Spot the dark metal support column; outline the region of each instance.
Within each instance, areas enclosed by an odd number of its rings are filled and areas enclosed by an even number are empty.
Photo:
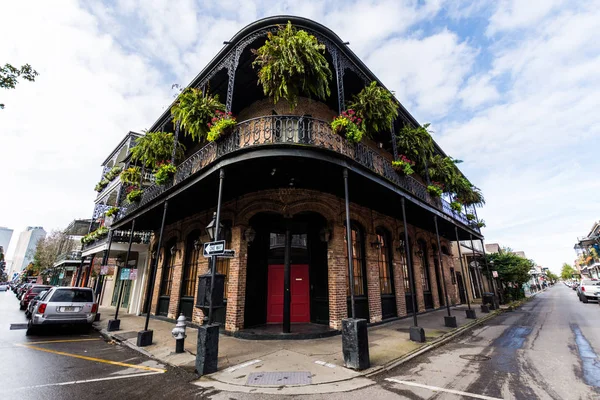
[[[153,335],[153,331],[149,330],[148,329],[152,299],[154,283],[158,261],[163,238],[164,229],[167,213],[168,205],[168,201],[165,201],[163,209],[163,213],[158,243],[157,244],[157,254],[148,273],[148,282],[146,298],[147,304],[145,312],[146,312],[146,316],[144,330],[138,332],[137,343],[137,347],[143,347],[152,344]]]
[[[290,289],[291,285],[291,267],[290,263],[291,259],[291,235],[290,226],[286,227],[285,238],[284,263],[284,294],[283,317],[283,333],[290,333],[290,317],[291,297],[291,293]]]
[[[442,281],[448,316],[445,317],[445,327],[457,327],[456,317],[451,315],[449,300],[448,291],[444,272],[442,255],[441,250],[441,245],[438,226],[437,218],[434,214],[434,223],[436,232],[437,246],[440,272],[442,276]]]
[[[484,242],[483,243],[483,239],[480,239],[481,245],[482,245],[484,261],[487,273],[492,286],[492,290],[494,294],[493,307],[493,309],[497,309],[499,305],[498,300],[499,302],[499,294],[496,287],[494,278],[489,268],[489,263],[488,265],[487,259]]]
[[[390,132],[391,138],[392,148],[393,152],[394,160],[398,160],[399,154],[398,155],[397,143],[394,126],[392,124],[392,128]]]
[[[343,71],[340,60],[339,61],[340,55],[337,51],[332,54],[334,59],[334,64],[336,76],[337,89],[338,99],[338,114],[341,114],[343,110],[344,112],[345,106],[343,79],[344,72]]]
[[[483,295],[484,291],[483,284],[479,276],[480,274],[479,268],[478,264],[480,263],[476,262],[475,271],[476,278],[479,282],[479,288],[481,296],[482,302],[480,309],[481,307],[481,312],[485,313],[489,313],[489,308],[487,305],[483,304]],[[475,246],[474,248],[473,237],[471,233],[470,236],[470,240],[473,257],[474,262],[475,260]]]
[[[423,343],[425,342],[425,333],[423,328],[418,327],[417,314],[416,289],[416,285],[414,273],[414,267],[412,261],[412,257],[410,250],[407,221],[405,207],[405,199],[401,197],[401,204],[403,220],[405,239],[404,238],[406,256],[407,268],[409,272],[409,283],[411,286],[411,295],[413,310],[413,320],[414,326],[411,326],[409,332],[410,340]]]
[[[351,230],[351,225],[349,203],[348,175],[348,170],[344,168],[343,175],[344,179],[345,199],[346,227],[347,248],[348,262],[348,271],[349,275],[348,279],[350,291],[351,303],[351,318],[355,319],[355,299],[354,286],[353,263],[353,258]]]
[[[176,153],[180,131],[180,124],[179,120],[176,124],[175,128],[174,139],[174,144],[172,153],[171,164],[175,166],[176,158]]]
[[[121,305],[122,298],[125,284],[125,282],[121,280],[121,288],[120,286],[116,307],[115,316],[113,320],[109,320],[107,330],[111,331],[120,330],[120,321],[118,318],[119,309]],[[135,225],[135,219],[133,219],[132,224],[128,246],[128,248],[124,264],[124,268],[127,268],[130,256],[131,249],[133,240]],[[118,277],[118,272],[115,276],[115,282]]]
[[[471,309],[470,301],[468,291],[467,283],[464,266],[463,259],[460,242],[458,234],[458,230],[455,225],[455,231],[456,239],[458,250],[463,282],[468,308],[466,311],[467,318],[472,319],[476,319],[476,314],[474,309]]]
[[[221,206],[222,200],[223,183],[225,175],[225,171],[222,167],[219,172],[219,181],[218,198],[216,215],[215,220],[216,226],[215,224],[216,231],[214,241],[219,240],[220,235],[221,231],[220,226]],[[216,271],[217,257],[215,256],[211,256],[211,279],[210,294],[211,292],[209,307],[208,323],[209,325],[213,323],[213,305],[212,301],[213,297],[215,276]]]
[[[228,85],[227,89],[226,108],[226,112],[231,112],[232,110],[233,94],[234,89],[235,77],[237,67],[237,63],[236,65],[232,65],[228,70]]]

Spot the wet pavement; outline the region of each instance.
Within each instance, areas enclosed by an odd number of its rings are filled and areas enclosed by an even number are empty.
[[[23,312],[19,310],[19,302],[11,291],[0,293],[0,398],[5,399],[107,399],[127,398],[132,399],[143,399],[178,398],[182,399],[205,398],[213,393],[190,383],[196,376],[179,369],[165,366],[131,349],[103,340],[97,332],[63,328],[26,337],[26,329],[21,329],[27,322]]]
[[[292,397],[306,399],[348,400],[353,399],[485,399],[600,399],[600,326],[599,319],[600,307],[596,302],[580,303],[573,291],[561,284],[537,295],[518,310],[505,313],[444,345],[374,378],[375,384],[366,388],[342,393],[320,394]],[[26,321],[12,292],[0,293],[0,387],[3,398],[35,399],[116,398],[142,399],[167,398],[191,399],[196,398],[233,400],[252,399],[279,399],[284,396],[249,393],[220,392],[201,388],[191,383],[195,376],[180,369],[165,366],[128,348],[105,342],[96,332],[82,333],[57,332],[50,335],[30,337],[25,335],[25,330],[9,330],[10,323],[22,323]]]

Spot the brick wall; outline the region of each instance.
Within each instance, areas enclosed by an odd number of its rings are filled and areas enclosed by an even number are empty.
[[[347,307],[348,270],[345,252],[345,215],[343,199],[328,194],[298,189],[292,190],[286,189],[250,193],[222,206],[222,219],[232,221],[232,237],[228,247],[235,250],[237,256],[231,260],[229,267],[229,285],[225,328],[229,331],[244,329],[245,295],[247,258],[247,243],[244,238],[244,233],[248,227],[251,217],[261,212],[273,212],[291,216],[301,212],[310,211],[320,213],[327,221],[327,225],[332,234],[327,249],[329,312],[329,326],[334,329],[341,329],[341,321],[348,316]],[[393,276],[398,316],[406,316],[406,305],[402,267],[397,249],[400,245],[399,233],[403,231],[401,221],[351,203],[351,218],[362,226],[365,236],[365,256],[370,320],[374,322],[382,320],[378,257],[378,250],[370,244],[376,241],[375,230],[380,226],[384,227],[391,233]],[[178,252],[176,256],[168,317],[177,318],[185,255],[185,241],[189,233],[196,229],[203,231],[212,216],[212,209],[203,211],[165,227],[163,247],[176,237]],[[421,259],[414,254],[417,250],[417,239],[423,238],[428,245],[431,290],[435,306],[439,304],[431,244],[435,242],[435,234],[408,225],[407,229],[413,246],[411,256],[415,270],[418,311],[425,311],[421,278]],[[452,256],[443,255],[442,263],[452,304],[458,300],[457,286],[451,284],[450,269],[454,264]],[[161,253],[153,291],[152,310],[156,313],[164,260]],[[197,272],[198,276],[208,271],[208,259],[201,257]],[[192,322],[201,324],[204,316],[201,310],[194,307]],[[202,241],[209,240],[203,236]]]

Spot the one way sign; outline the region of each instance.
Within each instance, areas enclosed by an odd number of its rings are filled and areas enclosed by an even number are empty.
[[[203,253],[204,257],[209,257],[223,254],[225,250],[225,240],[218,240],[220,241],[216,241],[205,243],[204,244]]]

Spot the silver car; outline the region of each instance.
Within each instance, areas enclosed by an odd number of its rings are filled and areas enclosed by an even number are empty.
[[[97,310],[98,306],[95,302],[95,297],[92,288],[74,287],[56,287],[49,290],[41,301],[36,304],[29,321],[27,334],[42,326],[55,325],[82,325],[91,329]]]

